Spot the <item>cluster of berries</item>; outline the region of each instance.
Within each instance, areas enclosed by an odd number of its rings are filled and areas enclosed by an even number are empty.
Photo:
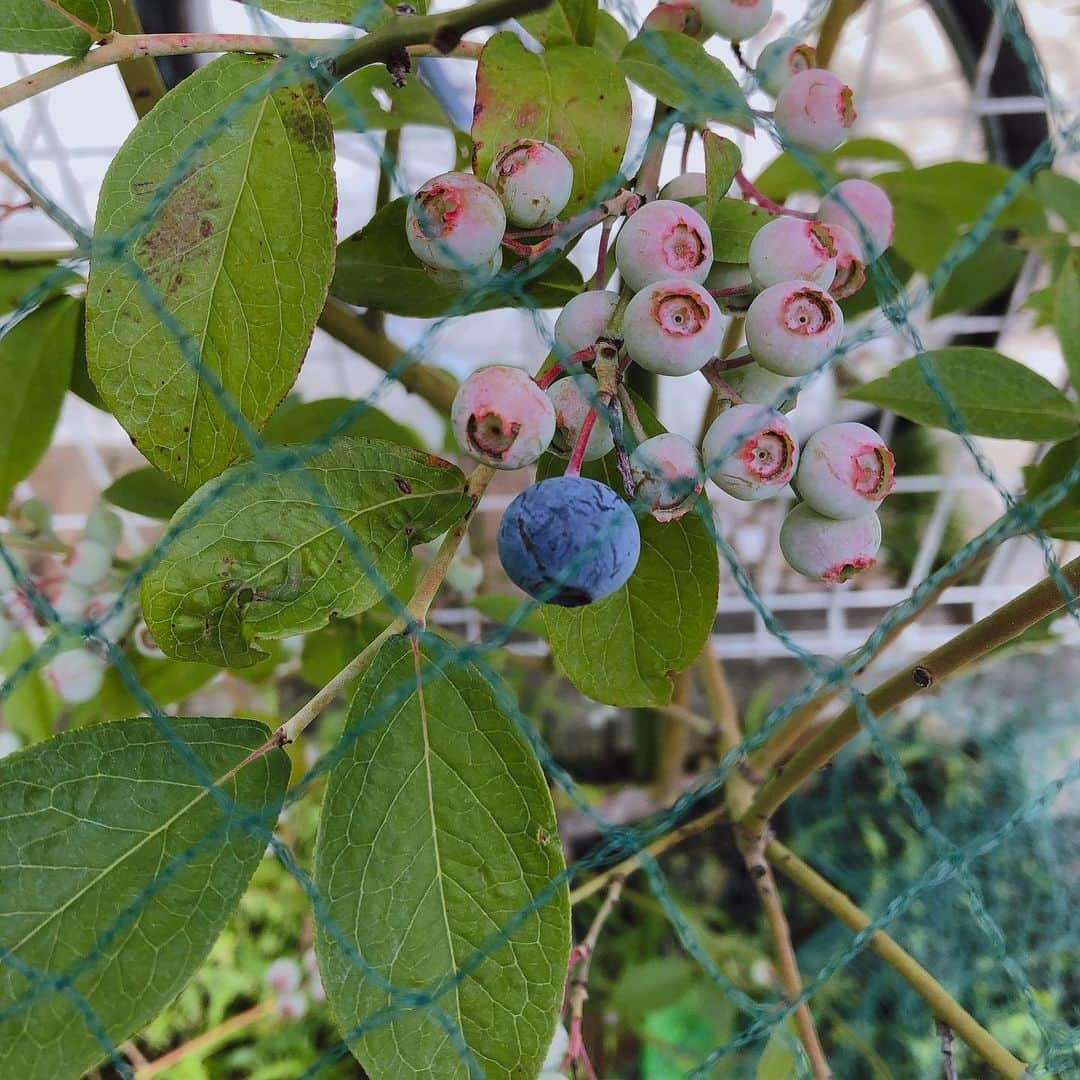
[[[274,1004],[277,1014],[285,1020],[295,1021],[303,1018],[307,1012],[310,1000],[320,1003],[325,1002],[326,998],[314,949],[308,948],[303,955],[303,971],[295,959],[288,957],[280,957],[269,965],[264,976],[266,988],[274,995]]]
[[[635,511],[669,522],[691,511],[708,477],[738,500],[761,500],[793,483],[802,500],[785,521],[780,546],[793,569],[821,581],[840,581],[873,562],[881,537],[875,509],[893,486],[893,458],[876,433],[860,424],[835,424],[813,435],[801,453],[784,414],[793,404],[798,380],[826,362],[841,342],[844,320],[837,300],[853,295],[866,281],[866,266],[891,243],[894,216],[886,193],[867,180],[845,179],[825,197],[816,215],[783,213],[757,231],[746,264],[715,263],[710,226],[702,215],[706,177],[689,172],[668,183],[655,201],[629,200],[614,248],[622,292],[597,288],[574,297],[559,315],[554,332],[558,361],[535,381],[515,366],[496,365],[477,371],[461,385],[450,420],[463,452],[498,470],[531,466],[545,452],[569,458],[566,473],[529,486],[507,509],[498,534],[499,555],[508,576],[528,594],[545,602],[576,607],[609,596],[630,578],[642,545]],[[406,218],[407,243],[433,273],[458,282],[499,271],[502,243],[557,230],[573,184],[573,167],[557,146],[523,138],[497,152],[485,183],[466,173],[447,173],[425,183],[410,200]],[[815,69],[813,48],[783,39],[767,47],[760,58],[761,82],[778,93],[775,122],[786,141],[810,151],[832,150],[854,119],[850,91],[829,72]],[[701,451],[675,432],[646,437],[622,381],[631,362],[658,375],[678,377],[701,371],[720,396],[721,412],[707,433]],[[761,29],[771,14],[771,0],[670,0],[655,8],[647,23],[699,36],[717,32],[737,42]],[[580,473],[582,464],[615,450],[628,499]],[[747,348],[731,357],[719,357],[729,315],[744,314]],[[623,417],[634,435],[629,447],[623,437]]]
[[[114,572],[114,557],[121,538],[122,527],[118,516],[100,505],[88,514],[83,536],[73,546],[65,562],[29,577],[65,624],[95,623],[99,634],[116,644],[130,634],[140,654],[159,658],[164,656],[153,642],[138,615],[136,603],[120,604]],[[56,654],[42,668],[44,675],[63,702],[74,705],[89,700],[100,691],[108,665],[99,642],[87,643],[73,630]],[[0,562],[0,653],[5,651],[16,631],[25,634],[37,646],[46,638],[41,618],[4,563]],[[51,534],[51,526],[39,522],[39,529]]]

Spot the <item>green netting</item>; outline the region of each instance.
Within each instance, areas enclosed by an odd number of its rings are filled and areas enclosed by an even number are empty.
[[[212,487],[210,495],[178,524],[169,527],[132,573],[111,609],[98,621],[64,621],[1,543],[0,556],[51,633],[0,688],[1,704],[27,675],[56,655],[66,634],[76,633],[105,653],[127,687],[198,781],[227,812],[223,830],[246,830],[264,840],[310,900],[315,918],[362,975],[385,992],[391,1004],[367,1017],[302,1074],[313,1078],[348,1053],[346,1043],[412,1010],[422,1010],[446,1032],[473,1077],[484,1074],[442,1001],[562,886],[638,853],[709,805],[732,771],[800,708],[829,686],[845,693],[896,797],[898,813],[922,844],[921,864],[888,899],[879,903],[870,927],[853,937],[837,933],[814,940],[802,959],[812,959],[801,1001],[812,1000],[835,977],[858,966],[874,931],[888,927],[929,899],[978,933],[968,946],[998,964],[1037,1032],[1038,1050],[1027,1076],[1074,1075],[1080,1031],[1049,1015],[1029,966],[1039,953],[996,917],[987,897],[993,881],[982,869],[997,854],[1034,836],[1046,842],[1046,809],[1080,775],[1077,761],[1009,805],[989,823],[974,811],[959,832],[946,829],[911,777],[895,738],[874,713],[853,679],[926,599],[982,550],[1020,532],[1035,534],[1073,618],[1080,619],[1080,609],[1037,522],[1080,481],[1080,463],[1035,499],[1019,501],[996,476],[925,356],[921,371],[979,470],[1005,501],[1006,513],[927,578],[870,633],[864,646],[840,664],[803,650],[772,613],[705,507],[699,511],[733,580],[768,628],[807,672],[803,687],[769,712],[757,729],[669,806],[632,828],[606,822],[567,770],[559,765],[486,660],[539,605],[523,602],[510,619],[479,642],[456,648],[412,620],[385,581],[378,582],[387,603],[444,668],[471,663],[485,674],[502,707],[534,747],[550,780],[599,831],[602,840],[478,947],[466,962],[426,987],[392,985],[359,954],[333,919],[313,880],[260,815],[234,805],[141,682],[128,658],[101,630],[107,620],[135,598],[140,584],[176,540],[234,486],[308,461],[374,403],[408,366],[418,363],[444,320],[476,309],[493,289],[513,297],[522,309],[534,306],[524,288],[554,261],[558,253],[470,288],[388,372],[374,393],[355,403],[316,443],[283,449],[265,444],[200,356],[200,350],[132,254],[185,174],[241,110],[270,88],[315,80],[325,92],[335,84],[330,57],[292,54],[273,66],[223,110],[202,136],[190,144],[135,226],[122,234],[89,236],[47,197],[5,134],[4,150],[56,217],[66,222],[88,258],[125,267],[158,319],[180,345],[185,360],[239,430],[250,448],[251,461]],[[1049,94],[1046,80],[1011,0],[989,0],[1013,48],[1023,57],[1032,85],[1043,92],[1053,132],[922,285],[904,289],[881,260],[874,264],[871,279],[882,313],[852,334],[800,387],[853,349],[894,327],[921,356],[922,342],[910,316],[927,304],[955,268],[978,248],[998,215],[1062,146],[1072,151],[1080,140],[1078,126]],[[218,835],[205,836],[162,869],[153,884],[116,916],[93,950],[65,970],[34,970],[5,948],[0,960],[26,977],[26,995],[0,1013],[0,1023],[18,1016],[43,999],[59,994],[75,1007],[120,1075],[132,1076],[131,1066],[75,983],[93,967],[144,906]],[[739,1050],[759,1044],[791,1015],[799,1002],[755,1000],[727,977],[684,914],[659,863],[645,855],[647,882],[685,951],[740,1012],[742,1027],[728,1040],[705,1054],[690,1076],[721,1076]],[[283,806],[301,799],[365,731],[377,729],[412,688],[411,684],[389,693],[291,788]],[[304,472],[304,485],[362,574],[380,581],[371,555],[345,524],[316,473]],[[25,296],[6,324],[11,325],[50,293],[49,278]],[[659,52],[657,57],[699,97],[708,96],[695,72],[682,70]],[[845,805],[844,771],[840,768],[825,801]],[[825,189],[829,178],[806,154],[791,151]],[[810,1075],[794,1036],[789,1038],[799,1075]],[[596,193],[595,205],[618,189],[621,178]],[[803,26],[810,26],[826,5],[811,4]],[[275,24],[253,8],[253,17],[271,34]],[[655,137],[664,137],[680,116],[673,112]],[[770,120],[758,117],[758,125],[782,143]],[[936,943],[942,960],[955,955],[947,941]],[[865,995],[863,1009],[875,1008],[876,992]],[[357,26],[379,5],[357,11]],[[635,26],[633,13],[619,9],[626,26]],[[363,118],[353,106],[355,128],[363,131]],[[739,106],[713,97],[716,107]],[[838,866],[839,878],[856,881]]]

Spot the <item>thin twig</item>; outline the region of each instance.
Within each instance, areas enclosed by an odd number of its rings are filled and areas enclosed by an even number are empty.
[[[275,1005],[274,1000],[265,1000],[236,1015],[221,1022],[204,1033],[145,1065],[137,1065],[134,1073],[136,1080],[150,1080],[192,1056],[205,1053],[232,1037],[240,1031],[272,1013]]]
[[[948,1024],[941,1020],[937,1020],[935,1026],[936,1030],[941,1042],[944,1080],[958,1080],[958,1076],[953,1051],[953,1033]]]
[[[648,437],[643,425],[632,397],[625,385],[620,383],[617,390],[618,399],[624,416],[638,442],[644,442]]]

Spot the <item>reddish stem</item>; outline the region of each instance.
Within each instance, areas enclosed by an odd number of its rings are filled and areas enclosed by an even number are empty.
[[[584,421],[576,444],[566,471],[566,476],[576,476],[580,474],[588,441],[597,419],[597,410],[594,406],[589,411]]]
[[[610,220],[605,220],[602,227],[599,243],[596,267],[593,283],[593,288],[597,290],[602,289],[606,279],[606,263],[611,226]]]
[[[735,172],[735,179],[746,200],[754,201],[763,208],[773,213],[796,217],[806,220],[816,220],[816,215],[790,209],[770,198],[760,191],[746,176],[741,169]]]
[[[688,165],[689,154],[692,142],[694,131],[693,127],[686,126],[680,161],[680,173],[686,173]]]
[[[545,390],[560,376],[564,373],[564,368],[562,362],[555,362],[547,371],[536,377],[535,381],[537,385],[541,390]]]
[[[532,256],[537,250],[538,246],[532,246],[513,239],[505,234],[502,240],[502,245],[508,248],[515,253],[526,258]],[[549,241],[544,241],[544,243],[549,243]]]
[[[746,286],[731,286],[719,289],[711,289],[707,290],[712,297],[724,297],[742,294],[750,292],[750,287]]]

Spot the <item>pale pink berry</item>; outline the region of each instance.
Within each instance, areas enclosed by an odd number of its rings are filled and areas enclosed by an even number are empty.
[[[113,550],[119,545],[123,531],[123,524],[118,515],[104,506],[98,505],[91,510],[87,517],[84,532],[86,538],[96,541]]]
[[[802,43],[796,38],[784,37],[767,44],[759,55],[755,68],[755,76],[760,87],[768,94],[775,98],[795,74],[814,68],[816,64],[816,50],[813,46]]]
[[[704,287],[690,280],[675,278],[649,284],[634,295],[625,309],[622,327],[625,348],[635,363],[652,372],[672,376],[686,375],[698,370],[717,353],[723,338],[724,320],[715,301]]]
[[[829,230],[836,252],[836,273],[827,291],[836,299],[843,299],[857,293],[866,282],[866,267],[861,247],[848,228],[835,224],[819,223],[819,227]]]
[[[605,332],[619,301],[619,293],[602,290],[589,290],[574,296],[565,306],[556,320],[554,331],[554,339],[557,346],[567,355],[575,353],[592,346]]]
[[[790,412],[795,407],[797,396],[796,379],[777,375],[756,363],[751,362],[722,373],[721,377],[726,387],[715,387],[719,400],[719,408],[723,410],[738,404],[760,404],[784,413]],[[732,360],[749,355],[749,350],[744,349],[732,354]]]
[[[492,365],[471,374],[457,391],[451,409],[451,425],[459,446],[474,459],[501,470],[514,470],[533,463],[547,448],[555,431],[555,414],[548,397],[523,370],[505,365]]]
[[[710,427],[703,442],[702,453],[706,471],[712,480],[726,493],[744,501],[753,501],[774,495],[791,480],[798,460],[798,444],[785,417],[763,405],[744,404],[734,406],[721,413]]]
[[[425,265],[424,270],[439,287],[455,291],[464,291],[475,288],[488,282],[499,273],[503,264],[503,253],[500,248],[486,265],[479,267],[472,267],[460,269],[448,269]]]
[[[290,1021],[296,1021],[303,1018],[307,1012],[309,1003],[307,995],[299,991],[282,995],[277,998],[275,1005],[278,1015],[283,1019]]]
[[[712,265],[712,240],[707,222],[697,211],[677,201],[667,199],[645,204],[622,225],[616,244],[616,263],[624,281],[632,290],[639,290],[649,283],[675,277],[703,283]]]
[[[497,194],[473,175],[462,172],[449,172],[427,181],[410,200],[406,214],[406,239],[417,259],[433,267],[454,270],[478,269],[488,266],[500,247],[506,227],[505,211]]]
[[[895,459],[878,433],[859,422],[844,422],[830,425],[812,434],[803,447],[795,484],[802,499],[815,511],[827,517],[844,520],[858,518],[875,511],[892,489],[895,477]]]
[[[732,41],[742,41],[761,31],[767,24],[772,14],[774,0],[699,0],[703,23],[709,32]]]
[[[754,235],[749,248],[748,264],[753,283],[759,291],[779,283],[797,280],[810,281],[827,290],[836,273],[836,249],[828,226],[791,216],[779,216],[766,224]]]
[[[854,178],[841,181],[835,185],[822,201],[818,214],[822,221],[846,228],[853,236],[864,254],[864,262],[871,262],[892,244],[895,224],[892,203],[885,191],[870,181]]]
[[[706,192],[706,175],[702,172],[686,172],[668,181],[660,190],[659,195],[660,200],[684,200],[705,198]]]
[[[280,957],[269,965],[264,976],[264,981],[267,988],[279,995],[293,992],[299,989],[302,977],[299,964],[290,957]]]
[[[645,18],[642,25],[643,30],[670,31],[684,34],[698,41],[706,36],[702,21],[700,8],[696,0],[664,0],[651,10]]]
[[[835,300],[812,282],[792,281],[771,286],[756,297],[747,312],[745,328],[747,343],[756,362],[774,373],[790,377],[805,375],[823,362],[835,351],[843,336],[843,316]]]
[[[523,138],[505,147],[496,154],[487,176],[487,183],[501,199],[509,223],[520,228],[533,228],[551,223],[562,212],[570,198],[574,178],[571,164],[563,152],[555,145],[535,139]]]
[[[598,403],[599,386],[593,376],[582,373],[558,380],[546,390],[555,414],[555,432],[550,445],[551,452],[563,457],[569,457],[576,446],[588,413],[593,408],[597,408],[597,415],[586,445],[584,460],[589,461],[603,457],[613,449],[614,437],[605,411]]]
[[[787,142],[800,149],[815,153],[832,151],[842,143],[857,118],[851,89],[832,73],[822,69],[811,69],[793,75],[777,96],[774,117],[777,128]]]
[[[699,451],[689,440],[675,433],[663,433],[640,442],[629,457],[635,502],[658,521],[667,522],[680,518],[691,510],[704,485],[704,476]]]
[[[68,578],[73,584],[89,588],[97,584],[107,576],[112,566],[112,548],[93,540],[84,539],[77,542],[68,564]]]
[[[131,636],[132,641],[138,653],[142,656],[149,659],[165,659],[166,655],[157,644],[144,621],[139,620]]]
[[[118,641],[129,630],[136,617],[135,605],[127,604],[116,607],[120,594],[113,592],[97,594],[86,606],[84,613],[86,618],[98,624],[99,632],[112,642]]]
[[[793,570],[807,577],[831,584],[841,583],[874,566],[882,537],[880,521],[874,512],[853,520],[837,520],[820,515],[804,502],[795,506],[787,515],[780,530],[779,541],[782,554]]]
[[[92,595],[89,589],[68,579],[63,582],[48,595],[50,603],[62,620],[70,621],[82,618]]]
[[[63,701],[70,704],[78,704],[89,700],[97,694],[103,683],[107,666],[104,660],[82,649],[75,649],[58,654],[44,666],[44,674],[56,692]]]

